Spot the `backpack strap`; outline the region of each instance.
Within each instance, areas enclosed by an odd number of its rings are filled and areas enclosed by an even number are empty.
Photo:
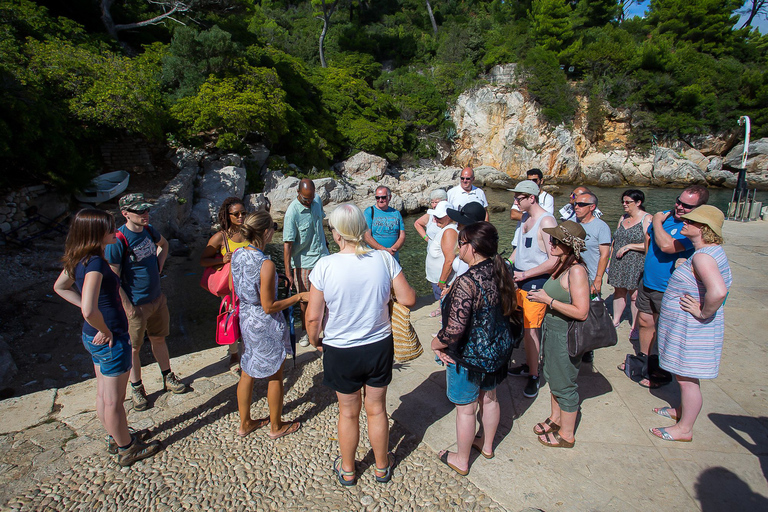
[[[118,240],[122,243],[123,247],[122,257],[121,262],[121,273],[125,270],[126,266],[125,261],[129,258],[135,255],[126,237],[123,232],[118,228],[115,233]]]

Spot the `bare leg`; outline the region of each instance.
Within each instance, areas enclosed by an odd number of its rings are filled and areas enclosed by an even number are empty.
[[[130,370],[130,382],[135,383],[141,381],[142,377],[141,371],[140,348],[132,347],[132,366]]]
[[[127,418],[123,403],[125,399],[126,391],[129,375],[128,371],[116,377],[109,377],[102,374],[98,365],[94,365],[97,378],[97,412],[101,411],[99,418],[107,432],[113,437],[118,446],[125,446],[131,443],[131,435],[128,429]]]
[[[374,387],[366,386],[365,401],[365,407],[367,415],[368,431],[369,440],[376,460],[376,468],[384,469],[389,466],[388,454],[389,440],[389,425],[386,410],[386,397],[387,387]]]
[[[621,323],[621,318],[625,309],[627,300],[627,289],[621,288],[616,288],[614,292],[613,303],[613,322],[616,327]]]
[[[478,404],[477,400],[469,404],[456,406],[457,412],[456,422],[457,440],[457,452],[448,454],[448,462],[452,464],[463,471],[468,470],[471,446],[474,439],[476,423],[476,415]]]
[[[244,436],[267,423],[266,419],[252,420],[250,412],[254,380],[251,376],[247,375],[245,372],[241,372],[240,379],[237,388],[237,395],[238,407],[240,418],[240,426],[237,432],[239,435]]]
[[[338,439],[342,460],[341,469],[345,471],[354,471],[355,467],[355,455],[359,440],[359,416],[362,406],[362,394],[359,389],[357,392],[350,394],[344,394],[337,392],[337,396],[339,404]]]
[[[629,298],[631,315],[630,326],[631,329],[634,329],[638,327],[637,320],[638,310],[635,302],[637,295],[637,290],[630,290]]]
[[[149,337],[153,354],[162,372],[170,369],[170,360],[167,345],[164,337],[153,337]]]
[[[538,328],[526,328],[524,331],[524,343],[526,354],[526,363],[529,368],[530,375],[534,376],[538,376],[539,372],[540,331]]]
[[[654,315],[643,312],[638,312],[639,334],[640,350],[644,355],[649,355],[656,332],[655,331],[655,322]]]
[[[281,369],[268,378],[268,389],[267,394],[270,416],[270,429],[273,434],[278,434],[283,428],[282,416],[284,395],[283,370],[281,365]]]
[[[561,410],[558,402],[555,396],[551,393],[551,415],[549,419],[555,424],[560,425],[561,417]]]
[[[679,416],[679,419],[676,425],[664,429],[675,439],[692,439],[692,430],[695,422],[702,408],[703,400],[701,392],[699,379],[690,378],[676,375],[676,378],[680,386],[681,396],[681,406],[676,411]]]
[[[500,406],[496,394],[496,389],[489,391],[480,391],[479,402],[481,421],[483,433],[483,440],[482,451],[487,454],[493,454],[493,443],[500,420]]]

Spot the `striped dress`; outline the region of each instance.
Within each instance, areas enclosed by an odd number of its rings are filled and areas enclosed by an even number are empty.
[[[702,282],[694,276],[692,264],[693,256],[675,270],[670,279],[662,301],[657,337],[661,368],[674,374],[692,378],[706,379],[715,378],[718,374],[724,335],[723,305],[718,309],[714,316],[703,320],[696,319],[689,313],[682,310],[680,306],[680,298],[688,293],[702,304],[705,291]],[[694,256],[699,253],[707,254],[714,258],[728,290],[732,286],[731,272],[726,254],[721,246],[715,245],[702,248],[694,252]]]

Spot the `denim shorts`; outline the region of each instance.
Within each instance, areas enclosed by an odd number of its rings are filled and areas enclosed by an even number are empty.
[[[91,356],[94,364],[99,366],[102,375],[110,377],[116,377],[130,370],[132,366],[132,351],[129,333],[127,333],[117,336],[114,340],[114,344],[111,348],[109,344],[97,345],[92,343],[94,336],[83,333],[82,338],[83,344]]]
[[[468,380],[468,370],[462,366],[451,363],[446,365],[447,396],[450,401],[457,405],[466,405],[478,400],[480,391],[492,391],[497,386],[483,387]]]

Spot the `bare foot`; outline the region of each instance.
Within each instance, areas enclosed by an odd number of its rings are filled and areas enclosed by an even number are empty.
[[[251,420],[241,425],[237,432],[238,436],[243,437],[247,436],[254,431],[265,426],[265,425],[269,424],[269,418],[261,418],[263,419]]]

